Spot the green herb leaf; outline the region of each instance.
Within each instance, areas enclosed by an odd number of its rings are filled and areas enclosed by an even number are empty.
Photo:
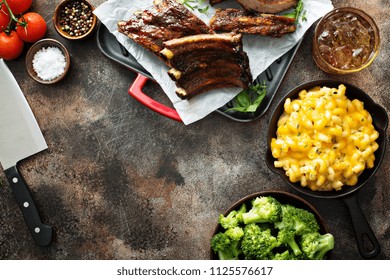
[[[247,107],[243,107],[238,106],[231,108],[226,111],[230,111],[233,110],[236,111],[246,113],[247,111]]]
[[[303,0],[298,0],[296,7],[289,13],[285,14],[281,14],[284,16],[295,19],[295,24],[298,24],[299,20],[303,21],[307,21],[306,14],[306,10],[303,10]]]
[[[242,91],[236,98],[236,100],[239,106],[243,107],[247,107],[250,106],[251,102],[250,97],[247,91]]]
[[[252,85],[246,90],[241,91],[234,99],[233,102],[234,102],[234,106],[233,107],[228,109],[227,111],[235,111],[247,113],[251,113],[256,112],[256,111],[260,105],[265,96],[266,96],[267,88],[265,81],[262,81],[264,82],[254,85]]]
[[[253,104],[256,105],[257,105],[257,108],[259,106],[266,95],[266,88],[262,88],[260,93],[258,93],[258,95],[254,101]]]
[[[182,4],[190,9],[190,10],[195,11],[196,8],[200,13],[207,13],[208,9],[209,11],[209,7],[206,3],[205,5],[205,0],[177,0],[178,3]]]
[[[198,11],[201,13],[207,13],[208,9],[209,11],[209,6],[205,6],[204,8],[198,8]]]
[[[308,11],[305,10],[303,11],[302,12],[300,18],[302,19],[300,20],[304,22],[307,21],[306,12]]]

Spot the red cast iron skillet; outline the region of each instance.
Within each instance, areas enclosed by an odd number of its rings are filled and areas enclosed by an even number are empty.
[[[386,131],[388,124],[388,115],[384,108],[374,102],[366,92],[351,84],[334,80],[316,80],[300,85],[287,94],[279,103],[274,111],[269,124],[267,144],[266,159],[267,166],[274,172],[280,175],[286,183],[299,192],[312,197],[327,199],[341,199],[347,206],[350,214],[358,248],[361,255],[365,258],[372,258],[376,256],[380,253],[380,245],[357,202],[357,193],[370,179],[377,171],[384,157],[386,145]],[[373,169],[365,169],[359,177],[356,185],[352,187],[346,186],[340,191],[333,191],[325,192],[313,191],[308,188],[301,187],[299,182],[295,183],[291,182],[283,169],[274,167],[274,163],[275,159],[272,155],[270,148],[271,139],[276,137],[277,123],[284,110],[284,103],[287,98],[297,99],[300,91],[305,89],[308,90],[316,86],[324,86],[337,88],[341,84],[346,85],[346,95],[350,100],[357,99],[364,102],[364,108],[371,114],[375,129],[379,132],[379,136],[377,140],[379,147],[375,154],[375,160]]]

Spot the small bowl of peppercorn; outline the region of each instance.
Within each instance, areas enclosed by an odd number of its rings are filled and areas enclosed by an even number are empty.
[[[97,22],[97,17],[93,13],[94,7],[91,3],[86,0],[64,0],[56,7],[53,18],[53,23],[56,30],[61,36],[67,39],[72,40],[76,40],[83,39],[91,35],[95,29]]]

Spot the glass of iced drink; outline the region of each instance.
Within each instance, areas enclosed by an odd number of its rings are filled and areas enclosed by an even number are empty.
[[[371,16],[358,9],[349,7],[336,8],[324,16],[318,23],[315,29],[313,39],[313,48],[312,52],[314,60],[320,69],[328,73],[335,74],[347,74],[357,72],[369,66],[377,56],[380,44],[380,38],[378,28]]]

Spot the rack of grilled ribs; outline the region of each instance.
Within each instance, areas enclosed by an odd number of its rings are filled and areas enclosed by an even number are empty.
[[[214,33],[214,31],[201,20],[181,4],[173,0],[155,0],[153,9],[135,12],[129,20],[124,21],[124,20],[118,22],[118,31],[126,35],[137,43],[141,45],[155,54],[161,59],[160,52],[163,48],[163,42],[171,39],[198,34]]]
[[[270,14],[257,14],[237,9],[230,8],[228,9],[216,9],[216,12],[210,21],[211,28],[216,31],[231,32],[266,35],[269,36],[280,37],[286,34],[294,32],[296,30],[295,19],[280,15]]]
[[[176,94],[182,99],[189,99],[199,94],[212,89],[234,87],[247,88],[252,81],[252,76],[250,71],[248,55],[243,51],[242,40],[242,35],[233,33],[224,33],[222,34],[205,34],[189,36],[164,42],[165,48],[160,52],[169,62],[172,68],[168,72],[169,76],[175,81],[177,87]]]
[[[242,40],[242,35],[230,33],[217,34],[201,20],[181,4],[173,0],[155,0],[153,9],[136,13],[127,21],[118,21],[118,30],[155,54],[170,67],[168,74],[175,82],[177,87],[176,94],[182,99],[189,99],[208,90],[220,88],[233,87],[248,88],[252,80],[247,54],[243,51]]]

